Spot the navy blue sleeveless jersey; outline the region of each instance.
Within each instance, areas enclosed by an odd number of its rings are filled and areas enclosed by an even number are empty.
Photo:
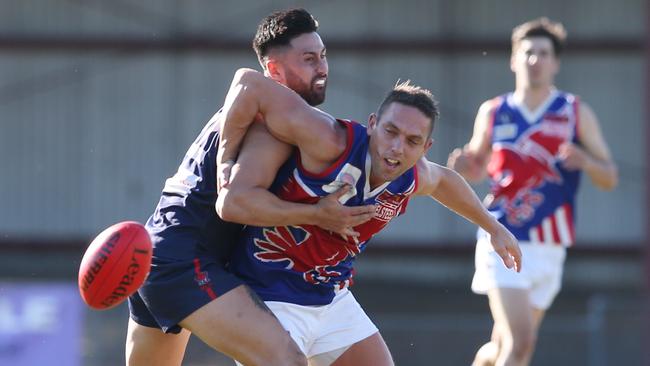
[[[203,254],[208,253],[221,259],[225,263],[232,247],[236,241],[237,236],[241,231],[242,226],[226,222],[220,219],[215,210],[215,204],[217,196],[216,185],[216,158],[219,134],[218,112],[206,125],[188,150],[176,173],[166,181],[158,204],[153,214],[146,223],[146,227],[152,237],[155,257],[179,260],[195,258],[199,251]]]

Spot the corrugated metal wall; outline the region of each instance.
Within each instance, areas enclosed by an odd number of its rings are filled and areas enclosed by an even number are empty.
[[[571,40],[621,39],[634,41],[644,39],[644,9],[642,0],[620,2],[613,0],[552,1],[522,4],[517,1],[339,1],[267,2],[245,1],[56,1],[34,2],[14,0],[0,3],[0,35],[14,40],[14,46],[0,48],[0,196],[4,204],[0,214],[0,232],[7,238],[35,237],[58,238],[87,236],[122,218],[144,221],[154,207],[165,178],[173,173],[185,150],[205,122],[220,105],[234,69],[241,66],[256,67],[255,55],[246,48],[258,21],[271,10],[293,5],[305,6],[318,17],[325,44],[329,40],[405,42],[423,40],[501,41],[507,45],[512,26],[541,14],[565,22]],[[443,164],[451,148],[464,144],[470,136],[474,115],[481,101],[511,89],[515,83],[508,67],[508,51],[502,47],[494,50],[466,49],[459,53],[419,48],[406,52],[390,47],[379,52],[349,49],[331,50],[328,100],[323,108],[334,115],[364,121],[396,80],[408,78],[433,90],[441,102],[442,116],[429,157]],[[614,52],[596,49],[592,52],[567,53],[557,85],[581,95],[596,111],[620,169],[621,183],[615,193],[596,192],[585,178],[579,200],[579,239],[590,242],[639,242],[643,237],[644,208],[640,198],[646,193],[643,127],[644,61],[642,48]],[[416,242],[472,240],[473,228],[434,203],[425,201],[413,202],[409,213],[383,235],[383,239]],[[160,47],[139,52],[137,47],[119,48],[119,42],[175,40],[182,44],[183,37],[220,40],[241,45],[224,49]],[[52,39],[71,41],[75,46],[20,49],[19,40]],[[90,47],[87,51],[73,41],[79,39],[112,40],[104,47]]]

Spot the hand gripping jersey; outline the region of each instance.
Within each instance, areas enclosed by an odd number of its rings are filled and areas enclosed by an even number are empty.
[[[577,143],[578,99],[573,95],[564,92],[554,91],[536,113],[531,113],[526,107],[515,102],[511,93],[493,99],[496,106],[491,122],[492,156],[487,168],[490,179],[492,200],[489,209],[520,241],[570,246],[574,240],[574,203],[580,177],[580,170],[570,171],[564,168],[557,156],[560,145],[566,142]]]
[[[404,212],[410,196],[416,189],[417,173],[415,168],[411,168],[395,180],[384,184],[371,191],[368,182],[370,171],[369,139],[364,126],[355,122],[338,120],[347,130],[348,141],[346,150],[332,166],[320,174],[310,174],[301,166],[299,154],[295,154],[278,173],[272,189],[282,200],[312,204],[347,183],[354,188],[339,200],[349,206],[376,204],[376,213],[374,218],[354,229],[362,235],[356,241],[311,225],[275,227],[246,227],[242,242],[236,246],[230,263],[232,272],[246,281],[263,300],[288,302],[303,305],[323,305],[331,303],[336,291],[352,284],[353,264],[356,256],[364,250],[368,240],[387,225],[391,219]]]

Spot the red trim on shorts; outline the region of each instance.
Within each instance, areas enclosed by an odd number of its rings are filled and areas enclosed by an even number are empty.
[[[201,290],[205,291],[209,297],[213,300],[217,298],[217,296],[209,284],[210,279],[207,277],[206,272],[201,271],[200,261],[196,257],[193,261],[194,266],[195,280],[198,283]],[[207,281],[203,284],[202,281]]]

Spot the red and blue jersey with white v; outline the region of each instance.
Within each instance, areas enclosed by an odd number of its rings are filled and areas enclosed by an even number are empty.
[[[569,246],[574,242],[575,197],[580,179],[580,170],[569,171],[563,167],[558,157],[558,150],[563,143],[570,142],[577,143],[578,99],[574,95],[555,90],[536,112],[532,112],[514,100],[512,93],[495,98],[496,105],[491,124],[492,154],[488,167],[488,173],[491,179],[491,193],[493,200],[488,209],[521,241]]]
[[[348,140],[346,150],[334,164],[320,174],[309,173],[301,166],[299,153],[291,158],[280,171],[271,189],[283,200],[304,203],[316,203],[321,198],[337,190],[345,183],[354,187],[339,200],[348,207],[369,204],[377,205],[375,217],[367,222],[354,228],[361,236],[356,240],[350,237],[345,238],[312,225],[276,227],[246,227],[243,242],[236,246],[230,265],[232,272],[244,279],[264,301],[280,301],[306,305],[322,305],[331,303],[336,291],[352,284],[354,258],[364,250],[368,240],[387,225],[390,220],[405,211],[410,196],[416,189],[417,173],[415,168],[411,168],[395,180],[384,184],[371,191],[368,182],[370,170],[369,138],[365,127],[355,122],[338,120],[347,130]]]

